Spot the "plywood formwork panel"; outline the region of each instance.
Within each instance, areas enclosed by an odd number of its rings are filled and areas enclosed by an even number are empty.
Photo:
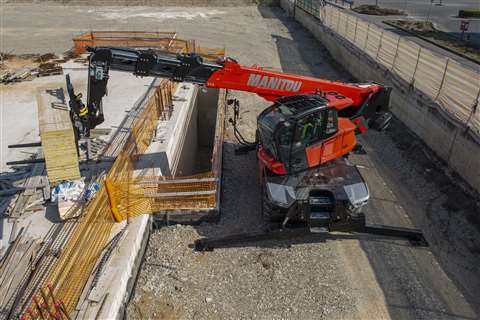
[[[50,89],[37,93],[37,99],[38,115],[40,134],[45,159],[48,178],[51,183],[65,180],[71,180],[80,178],[80,173],[77,153],[73,129],[70,118],[68,109],[66,107],[64,92],[62,88]]]

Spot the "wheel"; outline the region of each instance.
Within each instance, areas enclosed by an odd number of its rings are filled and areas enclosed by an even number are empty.
[[[265,185],[262,185],[261,192],[261,200],[262,216],[264,221],[267,222],[283,222],[286,213],[282,210],[277,207],[273,206],[270,202],[268,198]]]
[[[389,126],[392,118],[392,114],[389,112],[383,112],[381,113],[377,113],[371,124],[372,128],[378,131],[382,131],[386,130]]]

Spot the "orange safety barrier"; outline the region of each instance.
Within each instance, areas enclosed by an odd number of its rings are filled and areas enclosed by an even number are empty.
[[[78,55],[86,52],[85,46],[101,46],[120,47],[143,48],[151,49],[176,53],[197,53],[206,59],[211,60],[215,60],[225,55],[225,48],[209,48],[197,47],[194,40],[190,40],[178,39],[176,32],[137,32],[111,31],[107,32],[103,31],[92,31],[80,35],[72,39],[74,43],[73,52]]]

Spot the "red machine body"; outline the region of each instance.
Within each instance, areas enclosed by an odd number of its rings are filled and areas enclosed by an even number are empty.
[[[254,66],[247,67],[228,57],[216,62],[205,62],[200,56],[193,54],[175,54],[120,48],[87,48],[92,53],[90,57],[87,105],[88,111],[85,115],[85,107],[73,92],[73,88],[69,84],[69,89],[72,119],[80,135],[88,136],[90,129],[103,122],[102,99],[105,94],[109,75],[109,69],[130,72],[138,76],[152,76],[168,78],[174,81],[195,83],[210,88],[230,89],[254,93],[275,104],[261,113],[257,120],[258,134],[256,143],[260,160],[268,169],[277,174],[286,174],[318,166],[349,153],[355,148],[356,142],[355,134],[361,132],[380,119],[383,127],[387,122],[381,117],[387,113],[390,90],[376,83],[346,83],[279,72]]]

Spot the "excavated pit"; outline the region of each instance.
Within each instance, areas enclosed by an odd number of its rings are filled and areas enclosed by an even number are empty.
[[[216,138],[216,132],[223,129],[224,122],[223,110],[220,110],[220,105],[223,106],[222,93],[217,89],[199,89],[196,98],[186,132],[186,139],[181,153],[179,159],[179,164],[175,173],[176,176],[188,176],[208,172],[220,172],[221,168],[218,165],[218,161],[221,156],[222,141],[221,137]]]

